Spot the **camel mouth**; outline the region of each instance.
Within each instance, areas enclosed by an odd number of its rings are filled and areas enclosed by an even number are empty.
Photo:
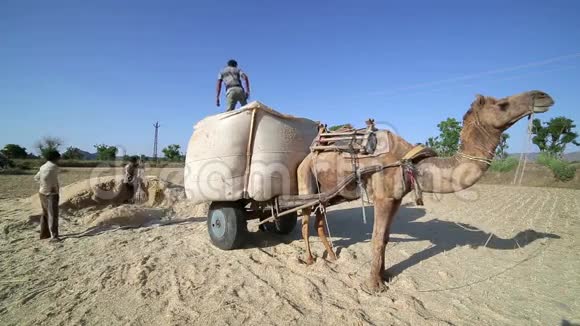
[[[532,114],[539,113],[544,113],[548,111],[554,103],[554,101],[550,99],[546,100],[536,100],[533,105],[532,110],[532,112],[528,111],[517,117],[516,118],[509,122],[508,127],[510,127],[518,121],[523,118],[527,116],[529,118]]]
[[[534,99],[533,104],[533,112],[536,113],[542,113],[548,111],[553,104],[554,106],[554,101],[549,95],[545,94],[541,94],[539,98]]]
[[[534,106],[533,108],[533,112],[536,113],[542,113],[547,112],[550,108],[552,106]]]

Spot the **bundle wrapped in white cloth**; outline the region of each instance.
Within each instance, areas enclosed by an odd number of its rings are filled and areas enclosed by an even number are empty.
[[[184,182],[187,198],[195,202],[214,201],[234,201],[244,198],[252,199],[256,201],[265,201],[279,195],[290,195],[297,194],[296,170],[301,162],[310,152],[309,147],[317,134],[318,123],[311,120],[282,114],[259,102],[255,101],[237,110],[210,116],[196,124],[187,149]]]

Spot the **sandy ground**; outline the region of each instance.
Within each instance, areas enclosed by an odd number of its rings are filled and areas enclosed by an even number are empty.
[[[462,193],[426,198],[426,207],[415,207],[408,197],[398,214],[386,255],[387,265],[395,276],[384,293],[370,294],[361,285],[369,274],[371,221],[363,225],[357,202],[335,206],[328,216],[331,232],[340,258],[334,264],[322,258],[323,248],[317,237],[311,238],[318,261],[312,266],[303,265],[304,247],[298,229],[286,237],[260,232],[253,233],[244,249],[226,252],[213,247],[208,240],[205,217],[201,211],[186,210],[170,213],[150,207],[134,226],[122,219],[115,225],[99,224],[90,226],[76,216],[63,216],[60,228],[66,239],[57,245],[38,240],[38,225],[28,220],[33,211],[27,199],[15,199],[15,185],[6,182],[1,185],[0,217],[0,325],[241,325],[331,324],[338,325],[563,325],[580,322],[580,247],[576,239],[580,229],[579,190],[480,185]],[[136,207],[120,207],[121,212],[130,211]]]

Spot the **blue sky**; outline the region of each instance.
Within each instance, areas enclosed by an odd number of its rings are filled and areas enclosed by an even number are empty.
[[[34,142],[45,135],[60,136],[67,145],[94,152],[93,145],[102,143],[122,146],[132,154],[152,154],[153,122],[160,120],[160,147],[175,143],[185,148],[196,121],[222,110],[214,105],[216,75],[229,58],[235,58],[250,77],[253,88],[252,97],[283,112],[335,124],[349,122],[360,126],[368,116],[382,122],[411,142],[420,142],[437,133],[436,123],[448,117],[461,118],[477,93],[499,97],[534,89],[545,90],[555,98],[556,106],[541,119],[564,115],[580,122],[580,36],[579,1],[252,1],[6,1],[0,2],[0,144],[17,143],[31,149]],[[522,121],[511,129],[510,152],[523,149],[526,122]]]

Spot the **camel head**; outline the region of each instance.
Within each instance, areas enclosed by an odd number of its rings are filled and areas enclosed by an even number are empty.
[[[554,101],[548,94],[541,91],[534,90],[500,99],[479,95],[477,95],[475,100],[472,104],[470,109],[464,117],[464,126],[468,119],[475,119],[475,123],[481,124],[485,127],[490,127],[499,131],[503,131],[507,129],[522,118],[533,113],[542,113],[548,111],[550,107],[554,104]]]

